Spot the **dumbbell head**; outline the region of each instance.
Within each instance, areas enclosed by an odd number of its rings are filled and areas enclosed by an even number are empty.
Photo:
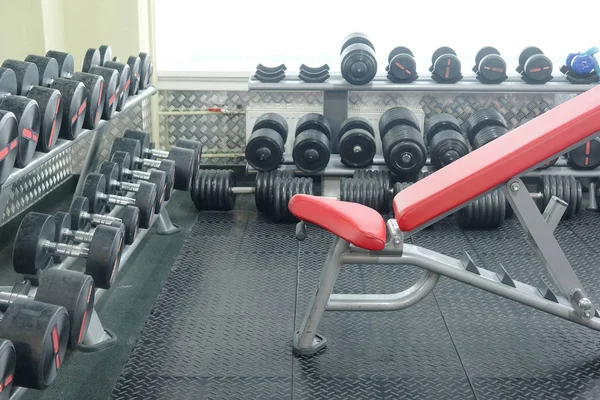
[[[59,77],[67,78],[71,76],[74,72],[74,58],[72,54],[63,52],[55,51],[51,50],[46,53],[46,57],[52,58],[56,60],[58,64],[58,73]]]
[[[261,172],[257,173],[255,184],[255,204],[257,209],[262,212],[266,212],[270,210],[274,183],[277,178],[291,178],[295,176],[292,170],[272,170],[274,171]]]
[[[111,195],[123,195],[123,191],[120,190],[119,179],[120,172],[119,167],[116,163],[105,161],[100,166],[98,170],[99,173],[105,175],[105,180],[106,186],[103,191],[105,193]],[[112,209],[111,205],[107,205],[108,210]]]
[[[440,47],[432,54],[432,65],[430,68],[430,72],[432,72],[432,78],[443,83],[453,83],[462,79],[461,68],[461,63],[453,49],[449,47]]]
[[[477,79],[484,83],[499,83],[507,79],[506,70],[506,63],[496,48],[487,46],[483,48],[477,53],[473,70],[477,75]]]
[[[115,164],[118,168],[118,180],[121,181],[130,180],[131,176],[125,174],[126,169],[130,171],[132,167],[131,157],[129,153],[122,151],[117,151],[112,154],[110,161]]]
[[[69,339],[69,317],[67,311],[64,307],[32,300],[16,299],[6,310],[0,323],[0,337],[13,343],[16,355],[16,365],[14,377],[14,385],[34,389],[46,389],[54,380],[63,362]]]
[[[425,164],[427,155],[427,150],[424,144],[422,134],[411,125],[397,125],[388,130],[382,141],[382,147],[385,163],[393,174],[402,175],[418,172]]]
[[[418,77],[416,70],[416,62],[411,51],[406,47],[401,46],[393,49],[388,56],[388,66],[385,67],[388,72],[388,77],[392,82],[401,83],[407,83],[416,80]]]
[[[298,122],[295,133],[296,135],[292,154],[294,162],[299,169],[307,173],[315,173],[324,169],[328,164],[330,157],[330,145],[329,141],[331,134],[331,127],[328,121],[323,115],[316,113],[310,113],[303,116]]]
[[[90,212],[94,214],[99,214],[103,213],[104,206],[104,202],[101,198],[103,194],[105,194],[107,187],[106,179],[104,175],[97,173],[89,173],[85,179],[84,183],[84,187],[82,192],[82,196],[88,199]]]
[[[233,170],[212,170],[202,169],[197,172],[194,182],[190,191],[195,206],[198,211],[210,210],[225,211],[234,210],[236,199],[236,195],[231,189],[236,186],[236,178]]]
[[[412,111],[404,107],[393,107],[384,112],[380,118],[378,125],[380,136],[383,139],[387,133],[392,127],[400,125],[408,125],[420,131],[420,126],[416,116]]]
[[[201,161],[203,146],[199,141],[186,139],[184,138],[179,138],[175,143],[175,147],[193,150],[195,155],[194,160],[194,165],[193,169],[194,173],[200,169]]]
[[[117,152],[124,152],[129,154],[131,163],[127,169],[136,169],[137,166],[135,160],[137,159],[141,159],[140,154],[141,156],[142,148],[140,142],[134,139],[123,137],[121,138],[115,138],[112,145],[111,150],[111,157]]]
[[[53,258],[44,248],[44,242],[53,242],[55,238],[55,223],[53,218],[45,214],[34,212],[29,212],[23,219],[18,229],[15,239],[13,250],[13,264],[15,272],[24,275],[36,275],[37,271],[42,271],[53,265]]]
[[[149,169],[150,175],[147,183],[152,184],[156,187],[156,191],[155,212],[159,214],[162,209],[166,195],[167,186],[166,181],[166,176],[165,172],[155,169]],[[147,182],[139,182],[142,184]]]
[[[596,137],[566,153],[567,163],[571,168],[579,170],[592,170],[600,166],[600,140]]]
[[[521,73],[524,81],[535,84],[542,84],[547,82],[552,79],[553,65],[552,61],[544,54],[542,50],[536,47],[531,46],[524,49],[519,56],[519,65],[516,70]]]
[[[81,196],[75,196],[72,201],[69,209],[69,213],[71,217],[71,227],[76,230],[88,231],[91,227],[91,219],[89,216],[89,202],[88,198]]]
[[[61,103],[59,112],[62,119],[58,132],[60,137],[68,140],[72,140],[76,138],[83,128],[86,117],[86,111],[88,111],[88,97],[85,85],[82,83],[71,79],[57,78],[50,84],[50,88],[58,90],[61,94]]]
[[[14,346],[10,340],[0,339],[0,384],[2,388],[0,392],[0,399],[5,400],[9,400],[14,380],[14,374],[16,366],[16,354]]]
[[[65,308],[69,316],[70,328],[68,344],[70,348],[75,349],[82,342],[89,325],[93,311],[95,294],[95,288],[94,281],[91,276],[74,271],[62,270],[52,268],[46,271],[42,276],[35,295],[35,300],[41,302],[61,306]]]
[[[428,145],[433,137],[438,133],[445,130],[458,131],[456,132],[462,133],[462,130],[458,121],[455,117],[449,114],[441,113],[425,120],[425,132],[424,136],[426,144]]]
[[[100,54],[100,64],[101,66],[105,66],[107,62],[111,61],[112,55],[112,49],[110,46],[106,45],[101,45],[98,49],[98,50]]]
[[[55,89],[38,86],[34,86],[29,91],[27,97],[37,102],[40,112],[40,121],[39,136],[37,144],[37,148],[44,152],[49,152],[57,141],[62,123],[61,93]]]
[[[110,120],[117,109],[119,92],[118,93],[120,79],[119,74],[116,70],[99,66],[93,66],[87,71],[91,74],[102,76],[104,80],[103,86],[104,100],[105,98],[102,118],[106,120]]]
[[[170,200],[175,181],[176,167],[175,162],[171,160],[162,160],[159,165],[156,169],[165,172],[166,183],[165,200]]]
[[[140,146],[138,154],[132,154],[132,156],[143,158],[151,158],[151,144],[150,135],[146,132],[135,130],[126,129],[123,134],[123,138],[135,140],[139,142]]]
[[[499,126],[507,128],[507,123],[503,116],[496,110],[487,108],[478,110],[471,115],[467,120],[465,126],[465,131],[470,142],[473,143],[475,135],[484,128],[488,126]]]
[[[123,225],[125,229],[125,244],[130,245],[134,242],[137,236],[138,228],[140,220],[140,216],[139,209],[134,206],[126,206],[121,219]]]
[[[537,189],[542,195],[537,204],[541,212],[543,212],[553,196],[555,196],[565,201],[568,205],[562,217],[563,220],[571,218],[580,211],[583,196],[581,183],[572,176],[550,175],[542,175],[538,180]]]
[[[354,33],[347,36],[343,42],[341,50],[341,69],[342,75],[347,82],[354,85],[362,85],[371,82],[375,76],[377,71],[377,62],[374,47],[368,36],[362,33]]]
[[[426,121],[425,134],[425,140],[428,146],[431,157],[431,163],[438,169],[443,167],[463,156],[469,152],[468,142],[463,135],[458,121],[451,115],[442,113],[431,118]]]
[[[129,96],[129,92],[131,83],[131,71],[129,65],[111,61],[107,61],[104,63],[104,67],[116,70],[119,74],[118,97],[118,102],[116,110],[120,112],[123,108]]]
[[[95,129],[103,116],[106,102],[106,86],[105,78],[101,75],[89,73],[77,72],[72,75],[72,79],[81,83],[86,87],[87,101],[87,108],[84,110],[85,114],[84,127],[88,129]],[[82,113],[81,109],[77,112]]]
[[[339,139],[339,143],[338,148],[342,163],[347,166],[353,168],[361,168],[371,164],[376,152],[376,146],[373,128],[369,121],[361,117],[352,117],[345,120],[342,124],[338,135]]]
[[[57,212],[53,215],[55,226],[55,233],[54,238],[51,240],[56,243],[73,244],[73,240],[70,231],[72,230],[71,217],[70,213],[61,212]],[[54,260],[57,264],[62,262],[66,259],[65,255],[56,254],[52,256]]]
[[[377,211],[382,213],[389,212],[389,207],[390,202],[388,198],[390,196],[390,192],[382,187],[377,180],[370,179],[342,178],[340,182],[340,200],[342,201],[359,203],[376,210]]]
[[[129,66],[131,73],[131,83],[129,87],[129,95],[133,95],[137,94],[139,88],[140,82],[140,74],[141,62],[139,57],[135,56],[130,56],[127,61],[127,65]]]
[[[92,240],[89,247],[89,254],[86,263],[85,273],[93,278],[95,284],[98,288],[109,289],[112,284],[117,271],[118,272],[120,255],[124,244],[124,228],[101,225],[95,228]]]
[[[100,53],[98,49],[89,48],[84,56],[82,67],[82,72],[89,72],[90,69],[95,66],[102,66],[102,58]]]
[[[139,53],[140,63],[140,81],[139,88],[143,90],[147,88],[150,84],[152,75],[152,64],[150,55],[146,53],[142,52]]]
[[[275,179],[272,188],[272,201],[270,205],[270,214],[273,220],[277,222],[297,222],[297,218],[289,211],[288,206],[290,199],[297,194],[313,194],[313,182],[312,178],[289,178],[285,177]]]
[[[57,60],[53,58],[34,55],[28,55],[25,59],[25,61],[35,64],[37,66],[38,74],[39,79],[37,85],[47,87],[52,83],[52,81],[59,77],[59,66]]]
[[[331,137],[331,126],[329,122],[322,114],[316,113],[308,113],[301,117],[298,121],[295,132],[296,136],[305,131],[310,129],[319,131],[329,138]]]
[[[0,100],[0,108],[13,113],[17,119],[19,140],[16,162],[17,167],[22,168],[27,165],[32,158],[35,152],[39,138],[40,118],[40,114],[39,107],[36,101],[20,96],[8,96]]]
[[[139,188],[135,198],[135,206],[139,209],[140,217],[140,226],[143,228],[148,229],[152,223],[152,219],[155,213],[157,198],[157,189],[154,184],[143,181],[139,183]]]
[[[17,156],[18,136],[18,124],[15,115],[11,112],[3,110],[0,110],[0,185],[2,185],[8,178],[12,171]]]
[[[17,92],[12,94],[16,94],[25,96],[33,85],[39,85],[40,80],[37,66],[30,62],[9,59],[2,62],[2,67],[12,69],[16,75],[17,83]]]
[[[465,207],[461,208],[456,214],[458,225],[463,229],[494,229],[500,227],[506,216],[506,202],[504,194],[501,190],[497,189],[471,202]]]
[[[4,68],[0,67],[0,99],[5,97],[9,95],[17,95],[17,79],[15,73],[12,69]]]

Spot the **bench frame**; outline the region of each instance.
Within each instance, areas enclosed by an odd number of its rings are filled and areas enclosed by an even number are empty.
[[[293,340],[293,352],[299,355],[311,355],[323,349],[327,343],[325,337],[317,333],[319,323],[325,311],[386,311],[406,308],[425,298],[433,289],[442,275],[587,327],[600,331],[600,315],[585,293],[579,280],[554,235],[554,231],[568,205],[562,200],[553,196],[542,215],[520,178],[513,178],[500,187],[526,233],[527,240],[545,264],[560,293],[555,294],[542,279],[534,286],[513,280],[500,263],[493,271],[477,267],[467,252],[459,260],[418,246],[404,243],[404,236],[394,219],[387,220],[387,238],[385,247],[382,251],[372,252],[355,246],[335,236],[323,267],[318,285],[299,330],[295,334]],[[333,287],[343,264],[411,265],[423,268],[423,275],[410,287],[395,294],[333,294]]]

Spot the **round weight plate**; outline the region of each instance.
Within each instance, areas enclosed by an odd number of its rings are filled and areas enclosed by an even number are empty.
[[[111,60],[112,56],[112,50],[110,46],[106,45],[101,45],[98,50],[100,54],[100,65],[104,66],[105,64]]]
[[[104,194],[107,186],[105,176],[101,174],[95,173],[89,173],[84,182],[84,187],[82,192],[82,196],[87,198],[89,202],[90,210],[91,214],[101,214],[103,210],[104,206],[104,201],[100,199],[100,195]]]
[[[295,165],[302,171],[309,173],[315,173],[324,169],[330,161],[330,155],[329,140],[327,136],[318,130],[308,129],[297,135],[294,144],[292,155]]]
[[[11,395],[14,378],[14,374],[16,366],[16,354],[14,346],[10,340],[6,340],[0,339],[0,400],[9,400]]]
[[[315,113],[309,113],[300,118],[297,124],[295,132],[295,136],[297,136],[301,133],[307,130],[314,130],[318,131],[322,133],[329,139],[331,136],[331,126],[327,119],[321,114]]]
[[[186,191],[190,189],[192,181],[194,175],[193,170],[195,159],[194,151],[193,150],[174,147],[170,149],[168,159],[175,162],[175,176],[174,189]]]
[[[100,225],[95,230],[89,249],[89,254],[86,263],[85,273],[91,276],[96,286],[103,289],[109,289],[119,268],[119,257],[124,239],[124,230],[112,226]]]
[[[391,50],[391,51],[388,56],[388,63],[392,63],[391,62],[395,56],[402,54],[406,54],[412,57],[414,56],[412,52],[409,48],[401,46],[400,46]]]
[[[139,88],[140,82],[140,64],[141,62],[139,57],[131,56],[126,60],[131,72],[131,83],[129,89],[129,95],[133,95],[137,94]]]
[[[69,315],[69,324],[70,328],[68,344],[70,348],[74,349],[82,342],[89,325],[93,310],[95,293],[94,280],[89,276],[75,271],[61,270],[52,268],[45,272],[41,280],[35,295],[35,300],[37,301],[64,307]]]
[[[134,156],[141,158],[150,158],[151,154],[146,150],[150,149],[150,135],[147,133],[142,131],[132,130],[129,129],[124,131],[123,138],[135,140],[140,143],[140,148],[138,154],[131,154]]]
[[[600,139],[595,138],[591,140],[567,153],[567,162],[571,168],[581,170],[589,170],[597,168],[600,164]]]
[[[433,66],[432,71],[432,78],[436,79],[441,82],[446,83],[454,83],[462,79],[461,70],[462,66],[460,61],[456,55],[450,54],[444,54],[437,58]]]
[[[61,94],[62,121],[59,136],[68,140],[72,140],[78,136],[82,129],[84,123],[88,100],[85,86],[81,83],[70,79],[58,78],[49,87],[58,90]]]
[[[142,90],[146,89],[150,85],[152,73],[151,57],[147,53],[139,53],[140,63],[140,78],[139,89]]]
[[[13,250],[13,266],[16,273],[26,275],[35,275],[38,270],[44,270],[53,264],[51,255],[45,251],[44,246],[45,242],[52,242],[55,237],[55,226],[54,219],[48,215],[35,212],[29,212],[23,219],[18,229]]]
[[[372,81],[377,72],[377,60],[374,50],[366,44],[356,43],[345,48],[341,56],[341,65],[340,69],[343,77],[347,82],[353,85],[365,85]]]
[[[236,183],[235,175],[233,170],[199,170],[195,178],[193,186],[191,191],[196,209],[200,211],[205,210],[227,211],[232,210],[235,206],[236,197],[231,188],[235,187]]]
[[[385,163],[392,172],[396,174],[405,174],[418,171],[424,166],[426,160],[427,154],[426,148],[423,142],[423,138],[420,132],[413,127],[408,125],[399,125],[391,128],[382,140],[382,146]]]
[[[59,74],[59,68],[57,60],[53,58],[33,55],[28,55],[25,59],[26,62],[30,62],[36,65],[38,70],[39,76],[38,74],[39,80],[37,84],[44,87],[48,87],[54,79],[58,78]]]
[[[355,32],[348,35],[344,38],[342,46],[340,52],[341,55],[346,48],[354,44],[363,44],[369,47],[374,51],[374,47],[370,39],[366,34],[359,32]]]
[[[39,85],[40,80],[37,66],[30,62],[15,60],[5,60],[2,65],[2,67],[12,69],[16,75],[17,83],[17,92],[12,94],[16,94],[25,96],[33,85]]]
[[[353,129],[346,132],[340,139],[338,148],[342,163],[347,166],[353,168],[361,168],[372,164],[376,151],[376,145],[374,137],[372,134],[362,129]]]
[[[152,219],[155,213],[155,207],[157,192],[155,185],[151,184],[147,182],[140,182],[138,191],[135,197],[136,201],[136,205],[139,210],[140,216],[140,227],[147,229],[150,227]]]
[[[17,155],[18,140],[18,124],[15,116],[11,111],[0,110],[0,185],[2,185],[9,177],[13,169]]]
[[[73,199],[69,209],[69,213],[71,217],[71,226],[73,230],[89,231],[91,227],[91,219],[83,216],[89,212],[89,202],[88,198],[80,196],[75,196]]]
[[[86,51],[82,67],[82,72],[89,72],[92,67],[101,65],[102,59],[100,53],[97,49],[93,49],[91,48]]]
[[[193,171],[197,171],[200,169],[201,161],[203,146],[199,141],[186,139],[184,138],[179,138],[175,143],[175,147],[178,147],[193,150],[195,155],[194,167]]]
[[[40,110],[40,123],[39,138],[37,142],[37,148],[44,152],[49,152],[56,143],[62,122],[61,94],[58,90],[39,86],[33,86],[29,92],[27,97],[37,102]]]
[[[154,169],[149,169],[150,177],[148,181],[156,186],[157,192],[156,200],[155,205],[155,213],[160,213],[165,199],[166,193],[166,176],[164,172]]]
[[[287,140],[288,132],[288,125],[286,120],[281,115],[274,113],[266,113],[257,118],[254,124],[252,131],[253,132],[264,128],[273,130],[279,134],[283,140],[284,144]]]
[[[125,235],[124,239],[126,244],[130,245],[134,242],[137,235],[138,228],[139,222],[139,208],[132,206],[127,206],[124,211],[122,218],[122,222],[125,228]]]
[[[115,138],[112,145],[111,150],[111,157],[117,152],[125,152],[129,154],[131,158],[131,169],[136,169],[139,163],[134,162],[136,158],[140,159],[141,151],[141,146],[139,141],[125,137],[120,138]],[[127,134],[128,130],[124,133]]]
[[[72,54],[68,53],[61,52],[55,51],[48,51],[45,56],[56,59],[58,63],[59,77],[70,77],[74,72],[74,58]]]
[[[19,96],[8,96],[0,101],[0,108],[14,113],[18,123],[19,141],[16,162],[17,167],[22,168],[27,165],[34,155],[39,137],[40,117],[40,113],[39,108],[36,102],[25,97]]]
[[[5,68],[0,68],[0,99],[8,95],[17,95],[17,81],[16,76],[13,70]]]
[[[12,341],[16,352],[15,385],[35,389],[44,389],[50,385],[56,377],[59,369],[62,365],[69,337],[69,317],[65,308],[58,306],[31,300],[16,299],[8,308],[0,322],[0,337]]]
[[[259,172],[256,177],[255,186],[255,203],[258,210],[262,212],[267,212],[271,207],[271,197],[275,180],[279,178],[291,178],[295,175],[292,170],[272,170],[274,171],[263,172]]]
[[[529,46],[524,49],[520,54],[518,59],[519,65],[520,68],[524,68],[524,66],[528,59],[534,55],[539,54],[544,54],[542,50],[540,48],[532,46]],[[517,72],[521,72],[518,69]]]
[[[118,62],[107,61],[104,65],[105,67],[116,70],[119,74],[120,79],[119,80],[118,93],[119,102],[118,100],[117,111],[121,111],[125,105],[129,96],[129,92],[131,83],[131,74],[130,67],[126,64],[116,63]]]
[[[247,143],[245,150],[245,157],[249,165],[259,171],[268,171],[276,169],[282,163],[285,145],[280,135],[272,129],[263,128],[257,130],[252,133]]]
[[[532,82],[541,83],[545,83],[551,79],[552,80],[553,64],[549,57],[542,54],[536,54],[528,58],[524,66],[523,74],[526,78]]]
[[[379,119],[378,125],[380,136],[382,140],[390,129],[395,126],[404,125],[411,126],[420,132],[420,125],[414,113],[410,110],[404,107],[393,107],[384,112]]]
[[[355,129],[360,129],[364,130],[368,132],[374,136],[375,134],[373,127],[369,121],[365,118],[361,117],[350,117],[343,121],[340,128],[338,135],[339,137],[343,136],[345,132]]]
[[[103,77],[95,74],[77,72],[73,74],[73,80],[83,83],[87,91],[87,107],[85,110],[85,118],[84,127],[87,129],[95,129],[100,121],[103,114],[106,100],[104,90],[104,84],[105,82]],[[78,113],[82,111],[80,106]]]
[[[119,73],[112,69],[98,66],[94,66],[89,69],[89,73],[102,76],[104,80],[103,87],[104,96],[105,100],[102,114],[102,118],[106,120],[110,120],[114,114],[117,108],[119,97]]]
[[[483,83],[499,83],[503,81],[507,78],[506,71],[506,63],[503,58],[499,55],[493,54],[489,54],[483,58],[479,64],[478,76]]]
[[[111,158],[111,162],[116,164],[118,168],[118,181],[123,181],[131,179],[131,174],[128,174],[128,176],[125,176],[124,169],[131,170],[131,158],[128,152],[118,151],[113,154]]]
[[[57,212],[54,214],[55,232],[53,242],[57,243],[68,244],[73,244],[73,241],[71,233],[71,217],[69,213],[61,212]],[[62,255],[53,255],[54,262],[59,263],[63,262],[67,257]]]

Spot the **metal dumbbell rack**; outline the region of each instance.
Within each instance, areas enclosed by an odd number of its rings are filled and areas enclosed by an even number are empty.
[[[543,85],[526,84],[517,76],[511,76],[502,84],[483,84],[473,76],[466,76],[459,82],[452,84],[437,83],[424,74],[412,83],[400,84],[391,82],[383,75],[377,75],[371,83],[361,86],[350,85],[339,74],[331,76],[325,83],[307,83],[291,75],[276,83],[263,83],[251,77],[249,81],[249,91],[260,92],[323,92],[323,107],[322,112],[332,126],[331,144],[331,158],[327,167],[316,175],[322,176],[322,193],[326,196],[339,196],[339,178],[352,176],[355,170],[342,164],[337,150],[338,134],[341,123],[349,116],[349,93],[355,92],[454,93],[458,95],[475,93],[504,94],[522,93],[527,94],[578,94],[598,85],[596,84],[576,85],[569,82],[563,77],[555,73],[554,79]],[[547,169],[532,172],[527,176],[554,175],[570,175],[580,178],[600,178],[600,168],[596,170],[581,171],[568,168],[565,161],[561,159],[553,166]],[[291,169],[299,176],[305,175],[302,171],[298,170],[293,163],[289,143],[293,141],[293,130],[291,126],[283,164],[278,169]],[[371,166],[366,169],[379,170],[387,170],[383,157],[380,152],[380,141],[376,122],[371,121],[376,132],[376,141],[378,141],[378,151]],[[433,171],[429,159],[424,169]],[[253,174],[258,172],[248,165],[247,172]],[[423,114],[417,115],[418,118],[423,118]],[[420,124],[423,128],[423,119]]]

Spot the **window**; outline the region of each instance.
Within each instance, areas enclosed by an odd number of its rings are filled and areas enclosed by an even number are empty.
[[[449,46],[455,49],[463,64],[463,74],[469,73],[474,64],[475,55],[482,46],[495,46],[507,62],[510,73],[516,68],[519,54],[524,47],[532,45],[539,47],[552,59],[556,70],[562,66],[568,53],[587,50],[591,46],[600,45],[596,20],[600,6],[595,2],[588,2],[571,12],[566,3],[506,0],[500,2],[431,0],[426,2],[378,0],[363,1],[285,0],[211,2],[192,0],[155,0],[156,42],[157,73],[170,72],[247,76],[259,62],[271,67],[284,62],[290,71],[297,71],[301,63],[316,67],[328,63],[332,71],[339,71],[339,52],[342,40],[349,33],[356,31],[364,32],[370,36],[377,52],[379,73],[383,73],[389,51],[396,46],[407,46],[414,52],[419,72],[426,72],[431,62],[431,55],[438,46]],[[583,11],[583,15],[573,16]]]

